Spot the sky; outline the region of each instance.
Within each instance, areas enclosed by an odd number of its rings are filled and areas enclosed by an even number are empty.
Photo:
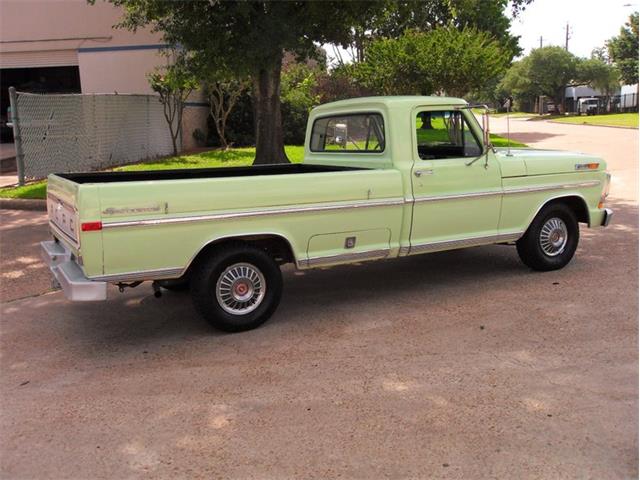
[[[569,51],[578,56],[589,57],[593,49],[604,45],[605,41],[618,34],[619,30],[632,12],[640,9],[640,0],[534,0],[518,18],[512,21],[511,33],[520,36],[520,45],[524,50],[523,55],[528,54],[532,48],[538,48],[540,41],[539,36],[543,36],[543,46],[554,45],[565,46],[565,29],[568,21],[570,29]]]

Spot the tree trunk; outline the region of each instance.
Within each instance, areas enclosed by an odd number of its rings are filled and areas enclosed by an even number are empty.
[[[433,129],[432,122],[431,114],[425,111],[422,115],[421,119],[422,123],[421,125],[421,129]]]
[[[255,130],[256,155],[253,165],[277,164],[289,163],[284,148],[280,94],[280,78],[282,58],[278,57],[273,63],[267,67],[259,69],[253,76],[253,99]]]

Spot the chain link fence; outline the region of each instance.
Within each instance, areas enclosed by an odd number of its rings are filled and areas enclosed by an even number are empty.
[[[171,154],[173,150],[169,129],[163,114],[163,107],[156,95],[85,94],[35,94],[16,92],[12,97],[12,117],[14,124],[18,168],[19,178],[36,179],[45,178],[48,174],[100,170],[124,164],[137,162]]]

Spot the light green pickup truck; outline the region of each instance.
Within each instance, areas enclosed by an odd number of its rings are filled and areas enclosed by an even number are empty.
[[[309,114],[303,164],[188,170],[62,174],[48,176],[48,212],[53,240],[42,242],[43,257],[70,300],[106,300],[109,282],[123,289],[151,280],[155,290],[189,288],[197,310],[216,327],[228,331],[246,330],[260,325],[272,315],[280,301],[282,286],[280,266],[290,263],[301,269],[383,259],[496,243],[515,244],[522,261],[534,271],[563,268],[573,257],[579,238],[578,222],[592,227],[607,226],[613,213],[604,207],[611,178],[602,159],[578,153],[524,149],[494,149],[489,141],[487,115],[482,116],[483,129],[465,101],[456,98],[408,96],[359,98],[319,106]]]

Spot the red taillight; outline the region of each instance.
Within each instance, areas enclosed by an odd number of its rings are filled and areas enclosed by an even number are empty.
[[[96,222],[85,222],[81,224],[81,229],[83,232],[92,231],[97,231],[102,230],[102,224],[101,220]]]

